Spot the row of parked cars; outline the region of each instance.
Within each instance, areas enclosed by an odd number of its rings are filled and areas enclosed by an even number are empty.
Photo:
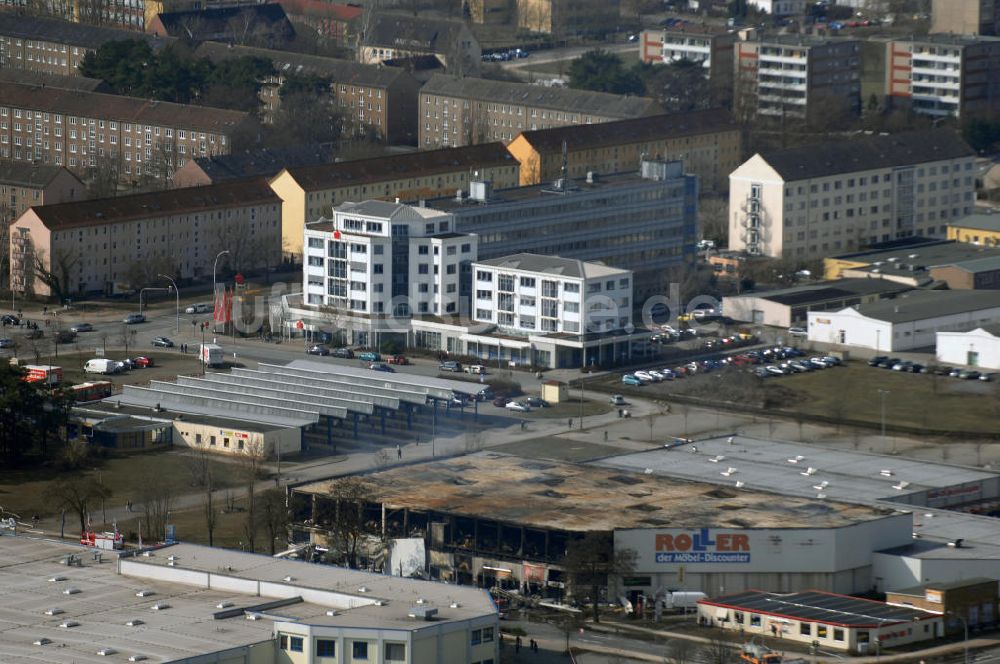
[[[115,360],[104,358],[97,358],[89,360],[85,363],[84,370],[85,373],[107,375],[118,374],[128,371],[141,368],[146,368],[155,366],[155,361],[150,356],[138,356],[134,358],[127,358],[123,360]]]
[[[946,376],[969,380],[990,381],[994,378],[992,374],[978,371],[973,369],[943,366],[930,366],[896,357],[880,355],[868,359],[868,366],[907,373],[929,373],[937,375]]]
[[[816,356],[808,358],[802,357],[775,364],[754,367],[753,373],[761,378],[766,377],[788,375],[826,369],[842,365],[842,361],[834,356]]]
[[[530,53],[529,51],[519,48],[502,51],[498,51],[482,55],[482,62],[494,62],[509,61],[529,57]]]

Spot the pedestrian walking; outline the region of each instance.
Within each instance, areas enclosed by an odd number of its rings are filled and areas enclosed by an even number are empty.
[[[517,636],[515,640],[515,653],[519,653],[522,642],[520,636]]]
[[[132,505],[130,500],[126,502],[126,511],[129,513],[133,512],[132,511]]]
[[[532,643],[533,651],[537,654],[539,651],[539,646],[537,640],[532,639]]]
[[[400,459],[402,458],[402,452],[401,447],[398,443],[396,446],[397,456],[397,458]]]

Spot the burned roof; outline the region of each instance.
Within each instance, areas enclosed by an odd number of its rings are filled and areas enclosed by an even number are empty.
[[[421,95],[428,94],[465,99],[472,99],[505,104],[510,104],[567,111],[575,113],[620,119],[637,117],[654,113],[661,110],[655,100],[646,97],[630,96],[565,88],[547,87],[525,83],[500,81],[468,77],[459,78],[449,75],[439,74],[430,78],[421,90]]]
[[[502,143],[497,142],[469,146],[416,152],[397,155],[327,164],[289,168],[285,169],[304,190],[312,191],[344,186],[379,182],[398,177],[422,176],[506,165],[517,166],[517,162]]]
[[[166,33],[176,38],[199,41],[214,39],[233,41],[240,32],[248,32],[258,41],[264,40],[278,44],[294,38],[294,30],[280,4],[274,3],[218,7],[161,13],[156,16]]]
[[[882,518],[886,515],[867,507],[793,497],[776,497],[763,492],[740,490],[601,467],[523,458],[494,452],[480,453],[384,470],[365,476],[376,485],[380,502],[389,507],[477,517],[540,528],[578,532],[657,527],[771,527],[796,528],[835,527]],[[296,489],[302,493],[325,494],[331,481],[321,481]]]
[[[749,590],[745,592],[699,601],[700,605],[716,606],[760,614],[764,614],[799,621],[807,621],[854,628],[875,628],[887,624],[909,622],[922,618],[928,618],[937,615],[924,611],[892,605],[876,601],[814,590],[785,594]]]
[[[728,131],[735,132],[740,131],[730,113],[723,108],[681,113],[656,115],[595,124],[572,125],[548,129],[521,132],[521,136],[538,151],[560,151],[564,141],[569,151],[583,150],[612,145],[631,144],[673,138]]]
[[[226,135],[247,119],[248,114],[244,112],[199,106],[149,100],[131,97],[78,90],[68,90],[14,82],[0,81],[0,102],[5,106],[65,115],[92,118],[101,118],[113,121],[175,128]]]
[[[760,156],[786,181],[795,181],[860,171],[866,171],[975,156],[975,151],[954,131],[947,128],[907,132],[884,136],[863,136],[782,150],[762,152]]]
[[[202,186],[161,191],[125,196],[40,206],[31,208],[48,229],[55,230],[125,222],[153,217],[161,217],[193,211],[205,211],[214,209],[265,204],[280,204],[280,200],[263,177]]]

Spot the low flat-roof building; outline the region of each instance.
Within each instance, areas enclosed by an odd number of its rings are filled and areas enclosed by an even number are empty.
[[[929,286],[936,281],[943,282],[952,290],[971,289],[1000,289],[1000,248],[984,243],[977,244],[953,239],[946,240],[913,237],[901,240],[879,244],[866,251],[831,256],[824,258],[824,275],[826,279],[852,278],[883,279],[914,287]]]
[[[963,619],[970,630],[995,625],[998,612],[998,580],[991,578],[973,577],[949,582],[940,582],[930,581],[914,587],[886,592],[886,602],[893,605],[911,607],[943,616],[946,634],[958,635],[963,632]]]
[[[989,247],[1000,247],[1000,210],[993,207],[984,212],[979,212],[956,220],[948,226],[947,239]]]
[[[938,331],[936,341],[936,359],[943,364],[960,365],[987,370],[1000,370],[1000,324],[986,324],[968,331]]]
[[[909,290],[910,286],[877,279],[859,279],[838,280],[761,292],[753,292],[724,297],[722,305],[725,315],[734,320],[787,328],[792,326],[805,325],[809,311],[839,310],[843,308],[876,301]]]
[[[815,591],[780,594],[753,590],[745,592],[699,600],[698,605],[699,618],[704,621],[728,630],[736,630],[748,636],[776,636],[789,641],[815,645],[821,648],[861,654],[879,653],[881,648],[902,646],[938,638],[944,634],[943,622],[940,615],[926,611],[861,598]]]
[[[914,290],[893,298],[846,308],[839,311],[808,312],[808,340],[842,346],[893,352],[935,347],[938,331],[968,331],[986,324],[1000,323],[1000,291],[968,291]]]
[[[728,110],[713,109],[666,115],[658,115],[592,124],[576,125],[521,132],[507,147],[521,164],[521,185],[526,186],[552,182],[561,176],[582,179],[591,174],[599,176],[627,171],[646,159],[683,162],[686,171],[698,177],[701,189],[712,191],[725,186],[728,175],[739,165],[741,140],[739,129]]]
[[[167,662],[223,661],[233,664],[320,663],[347,659],[415,664],[431,661],[452,664],[499,659],[499,617],[487,591],[190,544],[174,544],[147,550],[148,555],[102,551],[99,560],[93,549],[54,541],[0,535],[0,555],[12,564],[0,568],[0,583],[7,599],[0,608],[0,618],[6,625],[3,647],[4,657],[64,664],[110,659]]]

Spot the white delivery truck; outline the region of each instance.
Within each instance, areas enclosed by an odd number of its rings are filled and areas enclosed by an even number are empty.
[[[116,374],[120,372],[120,367],[118,362],[114,360],[102,358],[96,358],[87,361],[84,368],[85,373],[102,374]]]
[[[216,344],[200,344],[200,358],[203,363],[208,366],[215,367],[222,366],[224,362],[223,357],[223,351],[222,347]]]

